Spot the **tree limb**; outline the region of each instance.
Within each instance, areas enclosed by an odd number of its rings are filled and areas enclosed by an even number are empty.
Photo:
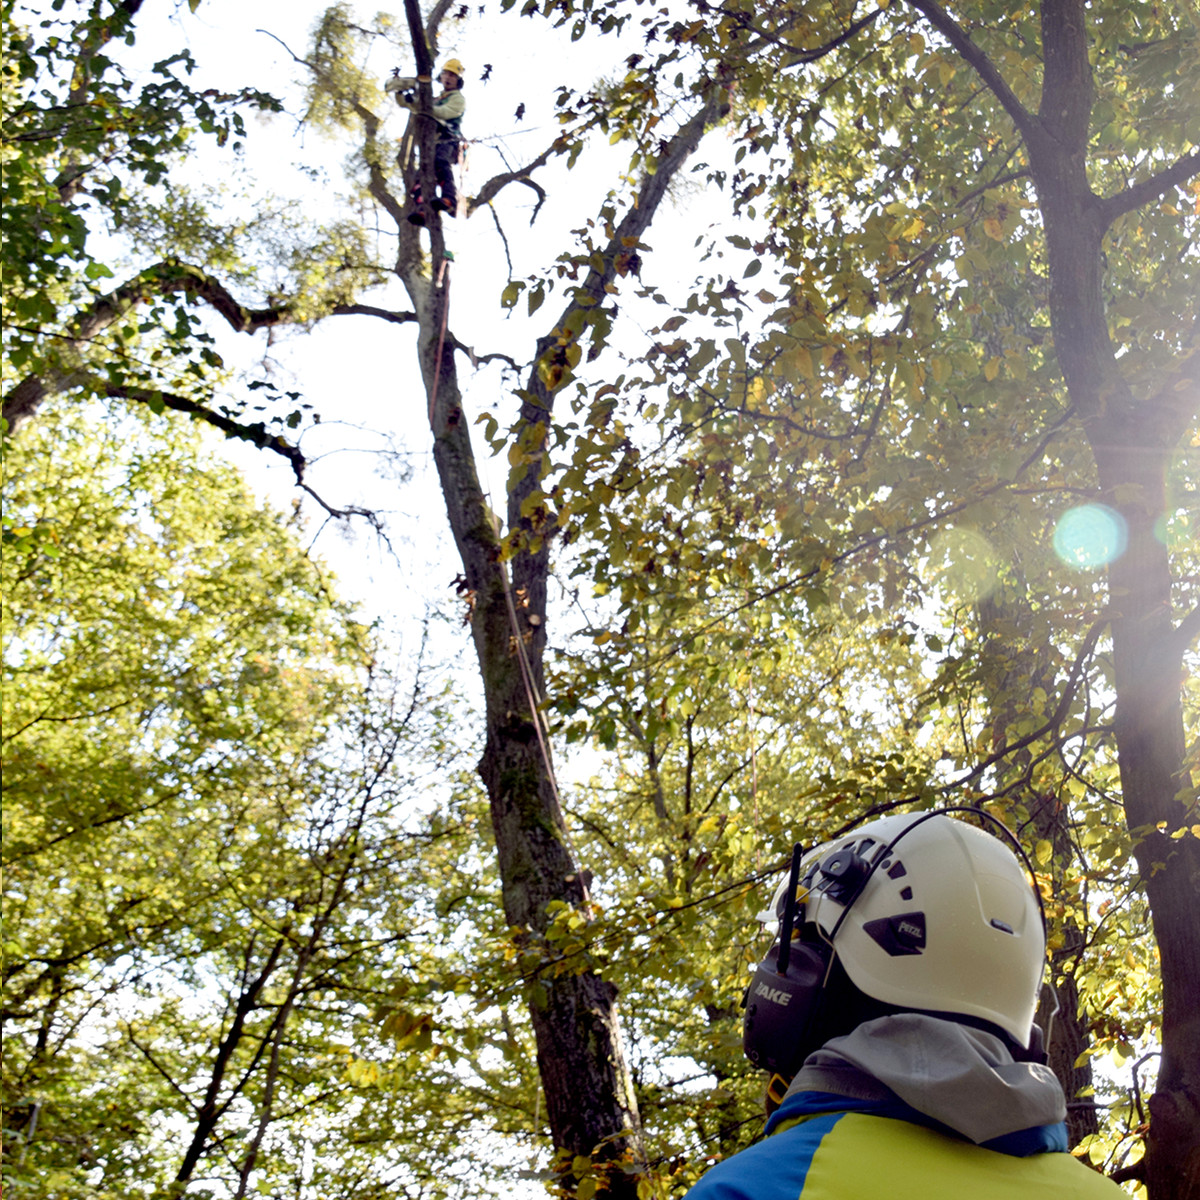
[[[383,534],[383,524],[378,514],[371,510],[357,506],[334,508],[304,478],[308,462],[300,449],[281,436],[269,433],[262,422],[247,424],[237,421],[188,398],[154,389],[98,383],[96,391],[111,398],[127,399],[154,407],[158,405],[187,414],[219,429],[228,437],[249,442],[259,448],[271,451],[286,459],[292,467],[297,486],[313,498],[329,516],[339,519],[358,517],[366,519],[378,533]]]
[[[416,313],[412,312],[399,312],[369,305],[355,303],[335,305],[330,311],[330,315],[362,315],[376,317],[397,324],[413,323],[418,320]]]
[[[1200,637],[1200,606],[1193,609],[1182,618],[1171,634],[1171,648],[1173,656],[1177,653],[1181,657],[1189,648],[1194,640]]]
[[[438,50],[438,35],[440,24],[452,5],[457,0],[437,0],[426,21],[425,28],[426,41],[430,49],[431,58],[436,57]]]
[[[515,170],[497,175],[487,181],[476,196],[467,200],[467,216],[472,215],[478,208],[490,203],[499,192],[510,183],[519,182],[535,191],[539,198],[530,221],[532,226],[546,197],[545,189],[530,177],[531,172],[545,165],[553,155],[564,153],[569,147],[569,143],[565,137],[559,137],[540,155],[528,165]]]
[[[254,309],[241,305],[224,284],[197,266],[165,259],[149,267],[119,287],[98,298],[89,308],[78,314],[64,333],[51,335],[66,343],[70,350],[80,354],[84,346],[152,297],[180,293],[205,302],[236,332],[249,333],[299,320],[290,302]],[[45,397],[88,380],[86,368],[67,368],[32,374],[19,382],[4,398],[1,412],[11,435],[25,420],[34,415]],[[417,321],[416,313],[398,312],[363,304],[341,304],[331,307],[329,315],[369,315],[399,324]],[[256,441],[244,433],[226,429],[230,435]],[[143,389],[143,395],[128,398],[145,399],[154,389]]]
[[[1119,217],[1163,196],[1166,192],[1190,180],[1200,172],[1200,148],[1182,157],[1160,172],[1114,195],[1100,200],[1100,211],[1106,227]]]
[[[973,69],[996,98],[1026,140],[1034,140],[1044,137],[1044,131],[1037,117],[1024,107],[993,62],[936,0],[909,0],[910,5],[921,14],[949,43],[952,49]]]
[[[249,442],[261,449],[268,450],[286,459],[292,468],[297,484],[304,486],[304,477],[307,461],[301,451],[281,436],[270,434],[262,422],[248,424],[235,420],[196,401],[169,392],[134,386],[109,384],[95,379],[94,385],[97,392],[110,398],[120,398],[144,404],[154,408],[159,406],[187,414],[220,430],[228,437]]]

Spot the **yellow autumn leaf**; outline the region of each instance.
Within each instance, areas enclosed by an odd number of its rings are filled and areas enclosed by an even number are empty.
[[[987,236],[997,241],[1004,241],[1004,231],[1003,226],[1000,220],[994,217],[989,217],[984,220],[984,230]]]

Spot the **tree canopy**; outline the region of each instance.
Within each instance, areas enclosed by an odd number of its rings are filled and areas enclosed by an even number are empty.
[[[311,46],[290,51],[308,88],[304,117],[349,148],[346,209],[296,221],[207,209],[191,194],[158,189],[199,133],[255,146],[237,112],[279,107],[265,92],[195,93],[182,53],[133,80],[111,46],[133,38],[141,4],[57,5],[51,18],[6,4],[4,149],[16,271],[6,304],[4,416],[12,433],[5,569],[26,605],[5,604],[10,667],[26,681],[6,722],[18,800],[4,854],[39,864],[11,899],[39,947],[13,952],[18,1183],[36,1153],[88,1188],[127,1174],[195,1190],[207,1154],[227,1189],[347,1190],[400,1145],[408,1165],[371,1186],[438,1195],[503,1179],[528,1152],[528,1172],[577,1197],[671,1194],[753,1136],[759,1084],[740,1056],[738,1000],[754,953],[755,890],[799,836],[812,843],[880,811],[970,801],[1006,820],[1030,847],[1052,923],[1051,971],[1063,1008],[1052,1062],[1069,1095],[1075,1151],[1159,1200],[1188,1196],[1200,1170],[1200,934],[1194,918],[1200,844],[1196,791],[1197,475],[1200,40],[1186,4],[996,3],[963,11],[928,0],[823,5],[502,2],[499,12],[407,4],[368,22],[342,4],[316,15]],[[166,410],[190,415],[285,458],[303,487],[308,463],[290,435],[308,411],[265,375],[235,393],[212,339],[353,315],[378,318],[381,340],[411,328],[411,384],[420,390],[482,686],[480,797],[435,754],[449,793],[439,814],[400,799],[422,705],[395,714],[367,642],[231,477],[174,471],[192,460]],[[533,270],[496,287],[508,333],[459,328],[451,290],[472,268],[447,257],[449,219],[407,222],[414,186],[433,194],[430,78],[445,42],[480,25],[517,39],[522,18],[548,21],[563,45],[612,46],[605,80],[545,77],[557,125],[538,152],[473,187],[462,215],[507,222],[509,197],[571,184],[605,140],[630,156]],[[130,1117],[174,1149],[143,1171],[93,1110],[62,1104],[96,1037],[185,1124]],[[705,193],[690,283],[654,269],[662,224],[687,225],[689,179]],[[388,133],[379,46],[421,80],[403,132]],[[371,1093],[381,1140],[344,1133],[354,1152],[297,1151],[307,1113],[323,1133],[356,1129]],[[476,455],[488,448],[508,461],[507,494],[493,512]],[[554,756],[600,753],[591,783],[560,788]],[[480,413],[467,372],[505,362],[510,377]],[[180,889],[154,882],[157,861],[189,829]],[[318,1065],[342,1042],[355,1048],[336,1088]],[[90,221],[125,239],[101,252]],[[188,996],[223,998],[198,1017]],[[461,938],[431,931],[455,913]]]

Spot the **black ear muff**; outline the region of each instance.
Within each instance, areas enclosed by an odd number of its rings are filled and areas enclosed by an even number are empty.
[[[750,1062],[790,1080],[805,1056],[806,1041],[805,1034],[812,1022],[828,972],[831,950],[822,943],[791,940],[799,906],[797,894],[802,847],[796,843],[793,851],[779,938],[759,965],[744,997],[743,1049]]]
[[[746,993],[742,1048],[750,1061],[759,1067],[789,1079],[795,1074],[807,1053],[806,1033],[818,1008],[829,965],[829,949],[823,944],[793,941],[783,974],[779,970],[780,947],[777,943],[756,970]]]

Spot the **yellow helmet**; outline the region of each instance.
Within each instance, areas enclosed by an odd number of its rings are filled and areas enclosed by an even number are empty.
[[[461,79],[465,74],[465,70],[461,61],[456,58],[451,58],[443,64],[443,70],[452,72]]]

